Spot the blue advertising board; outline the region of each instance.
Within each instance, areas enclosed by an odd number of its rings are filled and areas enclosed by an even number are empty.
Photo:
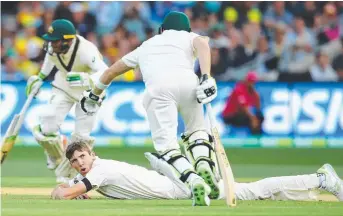
[[[213,109],[216,115],[216,120],[224,145],[235,147],[343,147],[343,83],[258,83],[256,87],[261,97],[262,110],[265,116],[265,120],[262,126],[263,130],[262,136],[256,137],[250,135],[248,128],[233,128],[225,125],[220,116],[228,97],[235,83],[218,83],[218,96],[213,103]],[[99,111],[92,135],[96,137],[98,145],[151,145],[149,125],[145,117],[145,111],[142,105],[142,100],[144,89],[144,83],[124,83],[118,82],[111,85],[107,92],[107,97]],[[26,100],[25,91],[25,82],[17,83],[3,82],[1,86],[1,102],[0,106],[1,136],[5,133],[14,115],[19,112]],[[51,87],[47,82],[42,88],[40,93],[30,106],[21,129],[19,143],[26,145],[37,145],[31,134],[32,128],[39,123],[39,113],[44,112],[45,106],[50,97]],[[72,108],[65,121],[61,126],[61,132],[69,137],[74,128],[74,109]],[[183,133],[183,123],[179,118],[178,134]]]

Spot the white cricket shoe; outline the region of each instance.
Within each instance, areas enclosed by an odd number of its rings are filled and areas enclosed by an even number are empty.
[[[207,184],[211,189],[209,196],[212,199],[218,199],[219,195],[219,185],[215,176],[215,175],[209,165],[208,162],[204,161],[202,161],[197,165],[196,170],[199,176],[202,177]]]
[[[339,201],[343,201],[343,182],[339,177],[332,166],[329,164],[324,164],[322,167],[317,170],[317,175],[324,175],[324,179],[325,178],[321,183],[319,188],[322,189],[323,189],[331,193],[337,197]]]
[[[199,178],[194,179],[191,184],[190,183],[193,198],[193,202],[192,205],[195,206],[209,206],[210,204],[210,198],[207,196],[210,194],[211,190],[211,188],[207,185],[203,179],[199,177]]]

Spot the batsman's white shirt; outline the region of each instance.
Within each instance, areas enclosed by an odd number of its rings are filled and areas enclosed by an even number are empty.
[[[130,53],[124,56],[122,60],[126,65],[133,68],[139,67],[146,87],[143,101],[143,105],[146,111],[154,145],[156,150],[161,153],[171,149],[179,149],[177,134],[178,117],[178,113],[180,113],[185,124],[185,134],[191,134],[197,131],[206,130],[204,116],[203,105],[198,103],[196,99],[196,88],[199,84],[199,80],[194,71],[194,64],[197,57],[193,43],[193,40],[200,35],[191,32],[170,30],[166,30],[161,34],[154,37],[146,41],[139,47]]]
[[[85,184],[88,191],[94,189],[103,195],[111,198],[124,199],[185,199],[190,197],[190,192],[187,187],[181,188],[176,185],[168,178],[159,174],[155,171],[147,169],[143,167],[129,164],[128,163],[111,160],[101,159],[97,157],[89,173],[84,177],[79,174],[72,180],[69,183],[70,186],[81,181]]]
[[[55,75],[52,85],[68,94],[77,100],[84,91],[89,88],[85,87],[75,87],[71,88],[66,80],[67,73],[72,71],[73,72],[82,72],[86,73],[90,75],[95,73],[99,71],[104,71],[109,67],[102,61],[102,56],[96,46],[92,43],[81,36],[77,35],[73,41],[71,46],[66,54],[57,55],[56,53],[52,54],[47,53],[45,57],[43,65],[41,69],[41,73],[47,76],[54,70],[59,70]],[[53,49],[50,45],[48,49]]]
[[[123,62],[128,66],[134,68],[139,67],[141,71],[144,83],[147,87],[151,85],[159,84],[166,81],[176,81],[185,74],[194,74],[194,64],[197,56],[193,45],[194,38],[201,36],[192,32],[170,30],[166,30],[161,34],[157,35],[146,41],[139,47],[122,58]]]

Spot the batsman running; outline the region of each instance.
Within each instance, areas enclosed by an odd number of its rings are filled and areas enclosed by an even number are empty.
[[[116,199],[190,199],[192,192],[187,185],[178,178],[172,170],[172,166],[164,160],[155,156],[154,153],[144,153],[154,170],[149,170],[143,167],[113,160],[108,160],[97,157],[87,144],[82,141],[76,141],[67,147],[66,156],[69,160],[73,168],[77,170],[79,174],[67,184],[61,184],[54,189],[51,194],[53,199],[85,199],[89,198],[85,193],[91,190],[95,190],[104,196]],[[235,183],[235,194],[238,200],[263,200],[267,199],[276,200],[295,200],[299,201],[312,200],[318,200],[318,189],[328,192],[336,196],[339,201],[343,202],[343,182],[339,177],[331,165],[325,164],[315,173],[311,174],[292,176],[272,177],[249,183]],[[223,183],[220,179],[219,184],[220,194],[218,199],[224,199],[223,187]],[[170,170],[170,173],[158,174],[166,170]]]
[[[194,205],[210,205],[210,198],[215,199],[219,196],[218,180],[219,176],[216,167],[216,158],[213,149],[213,144],[209,134],[206,129],[203,104],[211,102],[217,95],[217,89],[215,80],[210,75],[211,60],[208,39],[192,32],[191,31],[189,18],[183,13],[173,11],[166,15],[157,35],[144,42],[141,46],[126,55],[103,73],[91,91],[86,91],[81,101],[81,105],[84,111],[89,114],[96,112],[102,100],[100,95],[110,84],[113,79],[131,69],[139,67],[146,88],[143,100],[143,105],[146,111],[154,146],[157,153],[157,157],[162,159],[172,166],[161,169],[161,173],[175,172],[179,179],[188,185],[193,195]],[[186,157],[181,153],[177,135],[178,117],[179,111],[185,124],[185,131],[182,137],[185,147]],[[194,71],[195,58],[198,58],[203,76],[208,75],[209,79],[199,81]]]
[[[52,94],[48,104],[44,111],[40,116],[40,124],[34,127],[33,134],[38,143],[43,147],[47,156],[47,168],[55,171],[58,182],[63,182],[71,176],[72,178],[74,172],[64,154],[63,138],[59,132],[60,127],[70,110],[75,104],[75,128],[70,139],[72,142],[75,138],[84,140],[92,147],[94,140],[90,135],[95,122],[95,115],[91,116],[84,113],[81,109],[79,101],[83,91],[90,89],[93,85],[93,80],[99,79],[94,74],[99,71],[103,71],[109,67],[103,62],[100,52],[92,43],[76,33],[75,27],[70,21],[63,19],[54,20],[46,33],[42,37],[46,41],[44,47],[47,52],[40,73],[29,78],[27,83],[26,94],[29,95],[38,91],[44,79],[51,73],[56,73],[52,84]]]

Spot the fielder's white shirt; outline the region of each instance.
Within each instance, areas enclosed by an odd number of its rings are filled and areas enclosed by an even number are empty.
[[[180,78],[180,74],[187,73],[194,73],[194,64],[197,56],[193,44],[193,40],[201,35],[191,32],[171,30],[166,30],[161,34],[153,37],[146,41],[139,47],[122,58],[123,62],[128,66],[134,68],[139,67],[146,86],[157,84],[167,81],[171,82]]]
[[[155,171],[147,169],[143,167],[113,160],[100,159],[97,156],[92,167],[84,178],[80,173],[72,180],[69,183],[70,186],[79,182],[82,182],[86,185],[87,191],[94,189],[101,194],[110,198],[125,199],[177,199],[188,198],[186,194],[181,192],[181,190],[168,178],[159,174]]]
[[[73,40],[72,44],[67,53],[58,56],[55,52],[52,56],[48,53],[46,54],[43,65],[41,69],[41,73],[47,76],[54,70],[59,70],[56,74],[52,83],[53,86],[60,89],[69,94],[74,98],[78,98],[87,87],[75,87],[71,88],[66,80],[67,72],[82,72],[86,73],[90,75],[95,73],[99,71],[105,71],[108,67],[103,61],[102,56],[96,46],[92,43],[81,36],[77,35]],[[50,45],[49,47],[50,51],[52,48]]]

